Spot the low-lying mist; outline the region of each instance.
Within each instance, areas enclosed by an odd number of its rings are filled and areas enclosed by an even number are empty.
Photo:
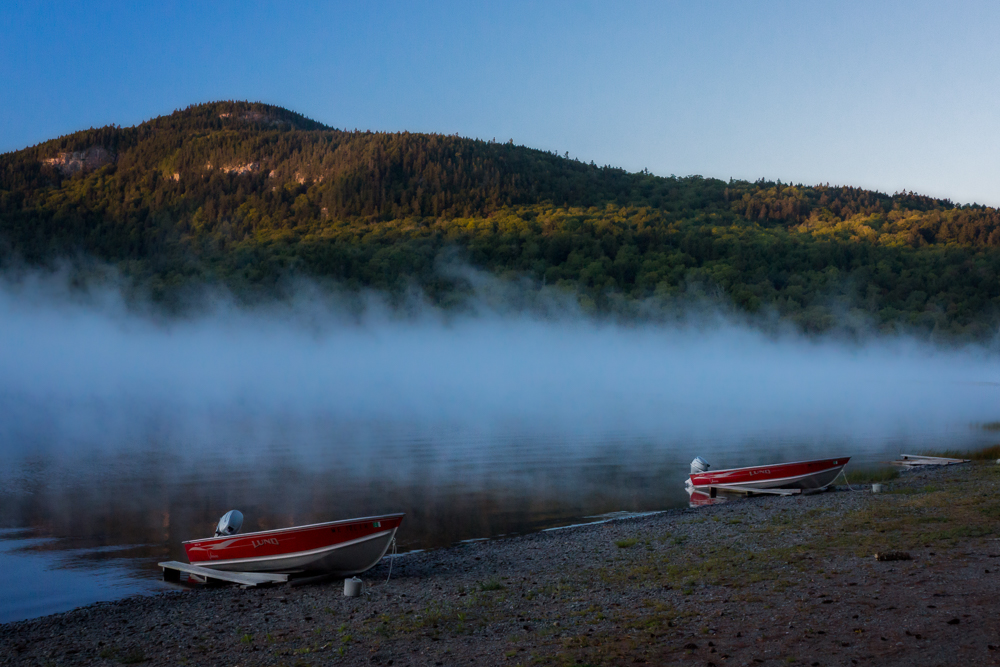
[[[220,296],[194,314],[170,318],[125,302],[116,288],[69,291],[58,276],[36,276],[0,283],[0,456],[9,461],[25,456],[123,453],[156,447],[196,458],[252,458],[277,449],[289,460],[336,459],[344,466],[366,461],[390,446],[404,462],[407,448],[433,441],[436,456],[488,457],[521,437],[551,443],[552,449],[580,449],[621,438],[682,450],[681,458],[711,454],[715,443],[773,448],[776,442],[791,456],[833,442],[844,455],[937,438],[946,446],[1000,415],[1000,357],[983,347],[942,348],[904,338],[871,337],[860,342],[768,332],[715,315],[676,317],[668,324],[613,323],[589,318],[552,292],[545,309],[521,307],[517,291],[479,275],[474,283],[479,296],[462,314],[442,311],[416,297],[393,309],[375,295],[352,301],[306,284],[290,300],[246,308]]]
[[[687,502],[683,484],[691,458],[701,454],[717,468],[824,456],[854,456],[852,465],[883,461],[903,450],[955,449],[993,443],[979,424],[998,420],[1000,372],[997,353],[982,347],[943,348],[905,338],[810,338],[728,318],[719,309],[656,314],[656,323],[614,322],[586,316],[562,293],[468,273],[471,297],[462,307],[440,310],[415,293],[402,301],[300,285],[288,299],[247,307],[224,295],[204,293],[179,315],[168,315],[114,287],[69,289],[63,276],[24,275],[0,283],[0,540],[4,534],[50,537],[30,549],[61,552],[67,567],[98,568],[125,560],[143,577],[154,577],[156,561],[184,558],[182,541],[208,535],[221,513],[237,507],[247,515],[247,531],[389,512],[407,513],[398,539],[403,550],[535,530],[606,512],[662,509]]]
[[[407,514],[397,538],[402,552],[574,523],[605,512],[658,510],[685,504],[688,462],[697,454],[719,467],[827,456],[853,456],[852,465],[883,461],[900,452],[990,445],[996,435],[976,426],[1000,418],[1000,367],[996,351],[982,347],[941,347],[901,337],[806,337],[776,328],[773,318],[757,324],[724,315],[724,309],[652,310],[649,322],[603,320],[583,314],[572,297],[550,288],[517,284],[465,270],[466,300],[443,310],[415,292],[403,299],[299,285],[283,300],[260,301],[256,306],[206,290],[172,316],[117,284],[71,288],[68,274],[23,274],[0,279],[0,546],[7,571],[36,573],[0,586],[0,621],[65,610],[68,590],[74,605],[156,588],[159,561],[185,559],[183,541],[210,535],[218,517],[231,508],[244,511],[246,532],[392,512]],[[58,580],[59,595],[44,586]]]

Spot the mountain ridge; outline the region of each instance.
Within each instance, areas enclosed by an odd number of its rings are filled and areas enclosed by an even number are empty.
[[[883,326],[982,337],[992,331],[1000,302],[1000,216],[996,209],[907,193],[886,194],[852,187],[667,177],[590,164],[527,147],[440,134],[339,130],[277,106],[245,102],[214,102],[192,106],[129,128],[114,126],[84,130],[0,156],[0,267],[16,260],[43,266],[61,257],[88,256],[117,265],[129,278],[154,285],[161,297],[186,284],[217,281],[236,289],[267,289],[289,273],[332,279],[346,285],[395,291],[415,280],[432,298],[446,303],[462,286],[434,269],[444,253],[457,250],[472,265],[499,275],[517,275],[576,292],[585,306],[601,313],[643,300],[671,301],[705,292],[719,293],[744,310],[772,309],[810,332],[834,327],[836,310],[852,309]]]

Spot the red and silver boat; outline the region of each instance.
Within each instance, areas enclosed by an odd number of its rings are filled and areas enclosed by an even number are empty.
[[[700,490],[718,491],[774,493],[820,491],[831,485],[849,461],[850,457],[804,461],[709,471],[709,464],[699,456],[691,463],[691,473],[687,484],[691,489]]]
[[[228,513],[220,520],[215,537],[189,541],[183,543],[191,565],[234,572],[318,572],[347,577],[366,571],[378,563],[386,553],[404,516],[402,513],[352,519],[241,534],[237,534],[242,523],[242,514],[235,510]]]

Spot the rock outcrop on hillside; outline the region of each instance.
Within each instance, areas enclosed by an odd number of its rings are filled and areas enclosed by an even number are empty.
[[[239,175],[255,172],[259,170],[260,166],[259,162],[253,162],[238,164],[225,165],[219,168],[225,173],[233,173]]]
[[[114,162],[117,157],[102,146],[93,146],[83,151],[65,152],[59,154],[55,157],[42,160],[43,164],[57,167],[63,175],[68,176],[81,171],[86,172]]]

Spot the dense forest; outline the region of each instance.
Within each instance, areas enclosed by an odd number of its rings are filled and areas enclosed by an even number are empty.
[[[499,276],[563,289],[594,313],[637,313],[650,305],[670,306],[693,300],[715,299],[752,313],[777,313],[807,331],[826,331],[851,318],[883,328],[980,339],[994,336],[1000,317],[1000,211],[905,193],[890,195],[855,188],[656,176],[582,162],[513,144],[441,135],[336,130],[279,107],[253,103],[221,102],[194,106],[137,126],[89,129],[0,157],[0,265],[11,267],[90,258],[115,265],[128,278],[162,301],[195,284],[224,284],[237,293],[266,294],[290,276],[309,276],[353,288],[370,287],[396,294],[416,283],[437,303],[452,304],[464,288],[461,278],[440,269],[443,258],[454,257]]]

